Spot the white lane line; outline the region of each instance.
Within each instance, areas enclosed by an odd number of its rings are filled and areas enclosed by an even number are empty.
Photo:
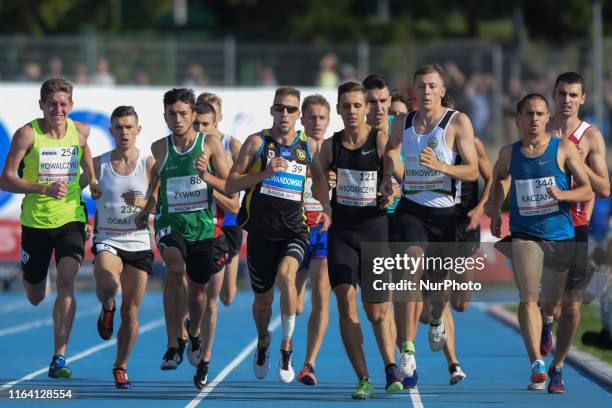
[[[117,340],[114,337],[112,340],[102,343],[87,349],[67,359],[67,363],[72,363],[91,355],[99,351],[116,345]],[[30,380],[48,371],[48,366],[46,366],[29,374],[19,379],[6,383],[0,387],[0,391],[3,391],[25,381]],[[143,334],[149,331],[156,329],[164,324],[164,319],[161,318],[150,322],[140,327],[139,331],[139,335]]]
[[[418,386],[414,388],[409,390],[409,394],[411,399],[412,404],[414,408],[424,408],[424,406],[421,400],[420,393],[419,395]]]
[[[208,383],[202,391],[189,403],[184,408],[194,408],[207,396],[214,390],[216,386],[222,382],[243,360],[253,352],[257,344],[257,336],[212,380],[212,382]],[[276,330],[281,324],[281,319],[279,314],[270,324],[269,329],[272,332]]]
[[[18,333],[32,329],[44,326],[49,326],[53,324],[53,318],[47,318],[45,319],[39,319],[26,323],[2,329],[0,329],[0,337],[6,336],[12,334]],[[76,313],[75,318],[76,319],[81,317],[94,315],[99,313],[99,306],[82,312]]]

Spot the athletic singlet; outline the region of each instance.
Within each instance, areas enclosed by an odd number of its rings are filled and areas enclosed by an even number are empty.
[[[439,208],[449,208],[455,206],[455,181],[449,176],[437,171],[430,170],[420,164],[419,155],[425,147],[431,147],[440,162],[449,165],[454,164],[457,153],[447,146],[445,138],[446,130],[454,115],[459,112],[447,109],[435,127],[427,134],[417,134],[414,130],[413,121],[419,111],[414,111],[409,113],[406,118],[403,139],[402,152],[404,156],[404,168],[403,195],[409,200],[423,206]]]
[[[157,213],[155,217],[155,228],[157,241],[174,230],[178,233],[187,241],[194,242],[212,238],[214,234],[215,214],[216,207],[212,205],[212,187],[202,181],[195,166],[196,159],[204,152],[204,134],[199,132],[191,147],[185,152],[176,151],[171,134],[167,139],[167,149],[166,158],[160,171],[160,184]]]
[[[335,133],[332,137],[332,154],[331,169],[336,171],[337,177],[336,187],[332,191],[332,198],[331,202],[333,222],[343,221],[355,223],[360,219],[377,217],[386,214],[386,210],[378,208],[377,194],[382,177],[383,165],[377,146],[378,129],[372,128],[365,143],[359,149],[349,150],[342,145],[342,136],[345,130]]]
[[[276,157],[283,157],[289,161],[289,165],[286,171],[277,173],[254,186],[249,188],[243,200],[237,219],[240,226],[248,231],[272,240],[286,239],[299,234],[307,235],[309,231],[303,206],[303,200],[306,175],[312,159],[307,137],[304,132],[299,131],[294,141],[289,145],[280,144],[274,140],[269,129],[265,129],[260,133],[263,137],[262,145],[254,162],[249,169],[248,173],[255,173],[265,170],[270,160]]]
[[[578,203],[571,203],[571,213],[575,228],[576,227],[586,225],[589,223],[587,209],[588,202],[580,202]],[[568,138],[571,141],[578,147],[585,133],[591,128],[591,124],[583,120],[578,127]],[[572,179],[572,186],[575,186],[575,184]]]
[[[472,181],[468,181],[456,180],[456,190],[455,199],[456,207],[460,213],[465,214],[473,209],[479,203],[479,187],[478,180]],[[459,165],[463,164],[462,157],[458,154],[454,165]]]
[[[34,142],[30,151],[23,158],[19,174],[24,180],[33,183],[46,183],[51,184],[57,181],[67,182],[68,190],[67,195],[59,200],[43,194],[26,193],[23,200],[20,220],[22,225],[33,228],[51,229],[60,227],[72,221],[86,222],[84,209],[81,199],[81,190],[79,185],[80,175],[80,164],[82,156],[82,149],[75,124],[71,119],[66,119],[66,133],[61,139],[53,139],[46,136],[35,119],[31,123],[34,133]]]
[[[127,251],[142,251],[151,249],[150,235],[148,227],[144,229],[138,228],[133,221],[135,217],[141,210],[135,206],[127,205],[121,195],[129,191],[136,191],[144,199],[148,188],[148,180],[146,168],[147,155],[142,152],[139,153],[135,169],[128,175],[120,175],[115,172],[111,163],[111,151],[101,155],[99,184],[103,192],[102,196],[96,201],[96,206],[94,236],[93,244],[106,244]]]
[[[574,228],[570,212],[570,205],[566,202],[560,202],[552,198],[547,191],[548,187],[555,186],[561,190],[570,190],[570,175],[562,171],[558,165],[558,151],[560,139],[551,136],[549,144],[541,156],[534,158],[529,158],[523,155],[521,151],[522,141],[513,143],[511,160],[510,173],[512,180],[510,192],[510,229],[512,234],[521,233],[530,235],[545,240],[566,240],[574,237]]]
[[[237,215],[232,215],[228,213],[223,213],[224,217],[223,218],[222,227],[237,226]],[[224,133],[221,143],[226,153],[231,156],[231,151],[230,144],[232,136]],[[223,210],[219,207],[217,207],[219,212]],[[242,192],[240,194],[242,197]]]

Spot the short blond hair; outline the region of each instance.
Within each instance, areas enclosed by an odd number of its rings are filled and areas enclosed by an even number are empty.
[[[205,92],[200,94],[197,98],[196,104],[197,103],[206,103],[214,105],[217,105],[219,108],[220,113],[222,109],[222,100],[217,94]]]
[[[57,78],[53,78],[47,80],[42,84],[40,92],[41,101],[45,101],[47,97],[54,93],[63,92],[67,94],[71,102],[72,100],[73,87],[70,82],[64,79]]]

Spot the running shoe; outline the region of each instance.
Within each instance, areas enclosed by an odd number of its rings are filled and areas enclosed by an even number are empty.
[[[543,390],[546,385],[547,376],[544,361],[540,360],[535,360],[531,367],[531,372],[530,383],[528,386],[528,390]]]
[[[130,389],[132,388],[132,384],[128,379],[127,373],[125,369],[121,368],[114,368],[113,370],[113,374],[115,381],[115,385],[117,389]]]
[[[430,348],[432,351],[436,352],[442,349],[446,342],[446,336],[444,323],[443,321],[438,325],[434,325],[430,324],[429,329],[429,336],[428,336]]]
[[[194,377],[194,383],[197,389],[202,390],[207,383],[208,379],[208,366],[209,366],[208,362],[200,361],[197,366],[196,373]]]
[[[562,368],[556,368],[551,366],[548,371],[549,378],[550,378],[548,386],[548,393],[565,393],[565,387],[562,372]]]
[[[401,377],[405,377],[412,376],[416,367],[416,362],[414,354],[406,352],[401,352],[400,355],[399,373]]]
[[[375,388],[368,377],[363,377],[365,378],[360,379],[356,389],[352,396],[353,399],[364,400],[370,399],[375,397]]]
[[[386,380],[386,384],[385,389],[387,393],[395,393],[399,392],[403,389],[403,385],[399,373],[398,367],[394,364],[389,364],[385,369]]]
[[[293,364],[291,357],[292,351],[280,350],[281,353],[279,363],[279,378],[281,382],[286,383],[290,383],[294,380],[295,376]]]
[[[547,356],[552,352],[553,344],[552,334],[553,322],[547,322],[542,325],[541,342],[540,347],[540,351],[543,356]]]
[[[450,385],[455,385],[462,381],[466,378],[466,373],[462,370],[460,365],[456,363],[452,363],[449,368],[450,378]]]
[[[49,367],[48,376],[51,378],[62,378],[66,379],[70,378],[72,373],[70,368],[67,366],[66,361],[64,356],[60,354],[56,354],[58,355],[54,355],[51,363]]]
[[[193,366],[197,367],[201,360],[202,354],[201,341],[199,336],[193,337],[189,334],[188,335],[189,341],[189,345],[187,349],[187,356],[189,361]]]
[[[314,368],[310,364],[306,363],[300,371],[297,376],[298,381],[306,385],[313,386],[317,384],[317,380],[316,376],[314,372]]]
[[[171,347],[166,352],[163,357],[161,364],[161,370],[174,370],[182,363],[183,359],[182,355],[180,354],[178,349]]]
[[[268,372],[270,367],[269,357],[269,348],[272,341],[272,334],[268,330],[268,334],[269,342],[267,347],[261,347],[258,342],[256,349],[256,351],[253,362],[253,367],[254,373],[256,378],[261,380],[265,378]]]
[[[418,384],[418,374],[416,370],[415,369],[412,376],[407,376],[403,378],[402,383],[404,389],[411,389],[415,388]]]
[[[107,310],[102,306],[100,314],[97,321],[97,329],[100,336],[103,340],[108,340],[112,337],[113,331],[113,322],[114,314],[116,309],[114,306],[112,310]]]

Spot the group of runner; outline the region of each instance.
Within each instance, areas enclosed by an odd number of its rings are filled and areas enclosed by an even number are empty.
[[[258,338],[253,367],[256,378],[264,379],[269,371],[272,334],[269,329],[276,285],[280,294],[281,330],[278,377],[285,384],[294,381],[293,338],[296,316],[304,310],[306,282],[310,278],[311,302],[305,359],[296,379],[306,385],[317,385],[316,362],[329,321],[330,291],[336,295],[342,341],[358,380],[354,399],[371,399],[376,393],[367,368],[357,308],[357,288],[369,280],[363,267],[362,243],[404,242],[403,251],[416,258],[432,252],[441,243],[468,242],[466,257],[474,255],[480,241],[480,220],[486,209],[494,236],[501,236],[500,206],[510,191],[511,259],[520,296],[519,321],[532,368],[529,389],[543,389],[547,379],[542,356],[551,351],[552,316],[559,320],[557,348],[550,371],[549,392],[564,392],[561,368],[579,321],[580,292],[588,280],[585,255],[578,253],[551,269],[548,259],[561,253],[559,241],[585,241],[593,194],[609,195],[604,141],[599,131],[578,118],[579,109],[585,99],[583,79],[576,73],[561,74],[554,86],[555,115],[549,123],[547,98],[529,93],[517,104],[517,122],[522,140],[501,149],[494,171],[468,117],[453,108],[440,65],[419,67],[413,78],[416,111],[410,102],[393,93],[384,77],[372,74],[361,83],[349,82],[339,86],[336,110],[343,122],[343,129],[326,139],[332,107],[322,95],[308,95],[302,102],[299,90],[291,87],[277,88],[271,108],[272,127],[248,136],[241,147],[239,140],[217,130],[222,117],[221,98],[207,92],[196,97],[191,89],[173,89],[163,94],[164,117],[171,134],[152,143],[150,156],[135,148],[140,126],[133,106],[118,106],[112,113],[110,131],[115,140],[115,149],[93,159],[88,144],[89,126],[68,119],[73,105],[71,83],[57,78],[43,82],[39,104],[44,116],[25,125],[14,134],[0,180],[2,190],[25,194],[21,216],[23,281],[29,301],[35,305],[44,300],[49,263],[54,250],[57,267],[57,296],[53,311],[55,346],[48,374],[53,378],[68,378],[72,375],[64,357],[75,312],[74,279],[84,257],[84,244],[91,234],[80,191],[87,186],[97,201],[93,237],[95,289],[102,306],[97,325],[100,337],[111,339],[117,294],[121,291],[121,318],[113,372],[116,388],[132,388],[125,369],[138,332],[138,311],[154,261],[148,216],[154,214],[154,238],[166,267],[163,295],[167,342],[160,369],[174,370],[183,362],[184,353],[195,368],[194,383],[199,390],[206,386],[217,319],[217,297],[229,306],[236,292],[236,275],[244,228],[247,232],[247,264],[254,297],[252,311]],[[449,303],[456,312],[466,311],[470,300],[469,292],[432,291],[422,298],[402,302],[390,296],[374,299],[362,297],[364,311],[372,327],[384,366],[387,393],[413,388],[418,384],[415,342],[419,320],[429,324],[429,341],[432,351],[445,350],[452,386],[466,378],[455,351],[455,327]],[[409,280],[445,277],[449,271],[418,270]],[[541,281],[546,296],[538,311],[538,288]],[[294,129],[301,113],[302,132]],[[484,190],[480,194],[478,176],[484,179]],[[542,278],[554,272],[554,280]],[[556,282],[550,290],[544,282]]]

